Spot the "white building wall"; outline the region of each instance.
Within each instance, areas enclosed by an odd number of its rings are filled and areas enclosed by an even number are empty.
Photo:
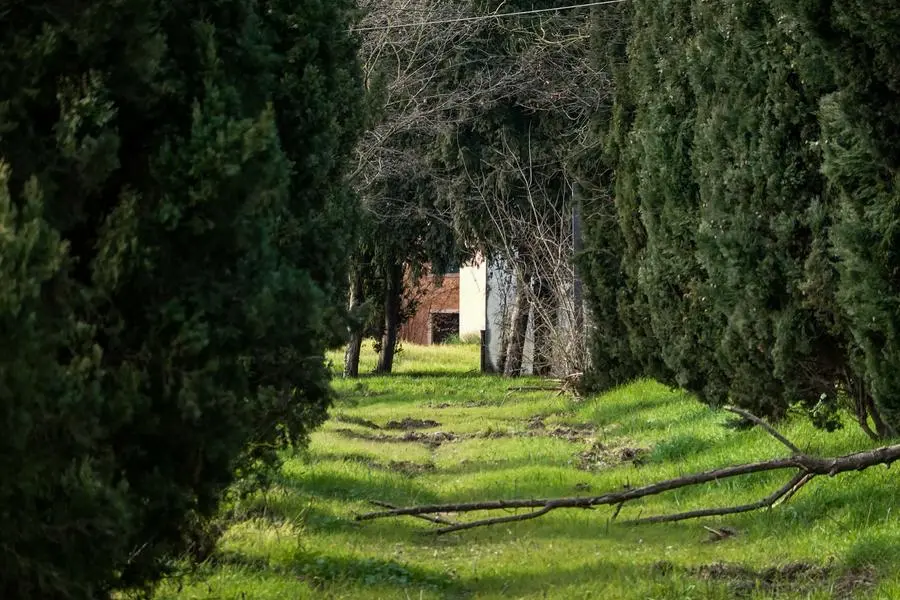
[[[468,334],[479,334],[481,330],[485,329],[486,317],[486,280],[487,274],[486,261],[479,256],[471,263],[467,263],[461,267],[459,275],[459,303],[460,337],[464,337]]]

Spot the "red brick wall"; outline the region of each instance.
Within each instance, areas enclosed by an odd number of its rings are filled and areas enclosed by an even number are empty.
[[[426,345],[431,343],[431,313],[436,312],[459,312],[459,273],[443,275],[440,287],[436,282],[441,278],[430,275],[422,276],[419,281],[419,291],[417,295],[420,299],[416,314],[401,327],[400,336],[401,340],[413,343]]]

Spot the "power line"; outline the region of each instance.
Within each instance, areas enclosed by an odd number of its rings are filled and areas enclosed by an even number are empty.
[[[458,23],[463,22],[472,22],[506,17],[523,16],[536,14],[569,10],[621,3],[628,0],[605,0],[559,7],[540,9],[535,9],[523,11],[466,17],[416,22],[391,24],[380,26],[359,27],[351,29],[352,32],[358,32],[377,31],[433,25]]]

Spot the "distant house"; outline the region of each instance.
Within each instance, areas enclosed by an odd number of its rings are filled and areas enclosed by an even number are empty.
[[[402,341],[425,345],[442,343],[452,336],[463,338],[471,335],[480,336],[485,324],[486,267],[483,259],[476,260],[442,274],[428,274],[421,277],[416,288],[417,311],[401,328],[400,335]]]
[[[401,327],[400,340],[423,345],[443,343],[452,336],[481,340],[481,369],[485,372],[503,372],[512,315],[518,290],[512,268],[499,259],[488,261],[480,257],[474,261],[440,275],[428,274],[420,278],[417,288],[418,311]],[[579,356],[570,346],[582,337],[573,335],[575,329],[582,329],[575,325],[574,310],[584,311],[580,301],[573,303],[574,291],[569,283],[557,292],[558,311],[555,320],[552,359],[554,370],[563,373],[572,373],[572,358]],[[521,374],[534,373],[534,315],[532,310],[529,315],[524,347]]]

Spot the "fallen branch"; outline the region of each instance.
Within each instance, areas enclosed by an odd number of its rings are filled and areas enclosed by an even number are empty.
[[[780,442],[790,449],[795,454],[803,454],[803,452],[794,444],[770,425],[758,417],[747,411],[736,407],[726,406],[724,409],[740,416],[758,425]]]
[[[751,421],[763,425],[766,430],[794,452],[793,456],[730,466],[675,478],[635,488],[592,496],[487,501],[450,504],[437,504],[395,508],[355,516],[358,521],[392,517],[432,515],[439,513],[458,513],[520,509],[535,509],[528,513],[481,519],[463,523],[453,523],[435,530],[436,535],[486,526],[533,519],[560,508],[590,508],[603,505],[616,506],[616,516],[624,503],[678,489],[755,473],[793,469],[797,471],[786,484],[768,496],[756,502],[737,506],[702,509],[674,514],[652,516],[623,522],[629,524],[647,524],[740,513],[774,506],[779,501],[786,502],[814,477],[822,475],[831,477],[849,471],[860,471],[879,464],[890,465],[900,459],[900,444],[829,458],[814,457],[801,453],[797,447],[767,424],[752,415]],[[736,409],[731,411],[746,417],[749,413]]]
[[[452,526],[457,524],[455,522],[436,516],[425,514],[419,515],[412,515],[418,518],[434,523],[439,524]],[[369,503],[382,508],[391,509],[397,509],[398,507],[389,503],[375,500],[370,500]]]
[[[512,386],[506,389],[511,392],[515,391],[518,392],[543,391],[559,391],[562,389],[559,385],[555,386],[544,386],[533,385],[529,386]]]

